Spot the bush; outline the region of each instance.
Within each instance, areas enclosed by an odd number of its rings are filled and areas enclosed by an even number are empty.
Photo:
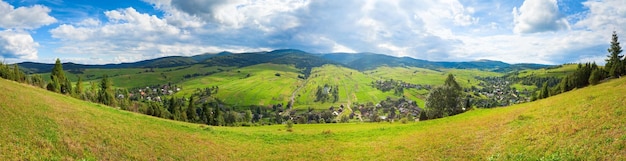
[[[400,120],[402,124],[407,124],[409,120],[405,117],[406,118],[403,118]]]
[[[288,132],[292,132],[293,130],[293,124],[294,124],[292,120],[288,120],[286,123],[286,129]]]

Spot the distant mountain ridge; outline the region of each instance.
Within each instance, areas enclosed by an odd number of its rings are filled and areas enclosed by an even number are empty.
[[[409,57],[396,57],[388,55],[371,53],[337,53],[315,54],[295,49],[281,49],[271,51],[238,53],[225,52],[215,53],[208,53],[192,56],[169,56],[129,63],[97,65],[91,65],[71,63],[63,63],[64,70],[72,70],[102,68],[106,69],[127,68],[161,68],[181,66],[197,64],[204,64],[208,66],[233,66],[242,67],[265,63],[286,64],[290,64],[294,65],[298,68],[307,68],[318,67],[327,64],[332,64],[339,65],[363,71],[374,69],[381,66],[400,67],[415,67],[432,69],[445,68],[470,69],[475,69],[499,72],[505,72],[526,69],[535,69],[548,67],[551,65],[535,64],[510,64],[499,61],[486,60],[482,60],[466,62],[437,62],[411,58]],[[17,63],[23,69],[30,73],[42,73],[49,72],[55,64],[28,62]]]

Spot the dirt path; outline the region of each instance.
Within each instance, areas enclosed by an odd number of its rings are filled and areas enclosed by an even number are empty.
[[[295,90],[294,91],[291,96],[290,100],[290,104],[291,106],[289,108],[290,110],[293,106],[295,101],[295,97],[297,93],[298,93],[301,88],[303,88],[307,83],[308,85],[309,78],[307,78],[303,84],[302,84]]]

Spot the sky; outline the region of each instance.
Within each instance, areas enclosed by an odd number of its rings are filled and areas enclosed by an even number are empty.
[[[612,32],[616,31],[619,36],[626,35],[626,0],[620,0],[392,0],[142,0],[112,0],[100,1],[78,0],[0,0],[0,60],[6,63],[29,62],[53,63],[57,57],[66,62],[89,64],[99,64],[131,62],[166,56],[187,56],[225,51],[236,52],[268,51],[278,49],[298,49],[313,53],[327,53],[340,52],[351,53],[368,52],[435,61],[469,61],[485,59],[516,63],[562,64],[594,61],[602,64],[608,53]]]

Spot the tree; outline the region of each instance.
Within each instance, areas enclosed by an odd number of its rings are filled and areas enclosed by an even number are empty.
[[[590,77],[589,78],[589,84],[594,85],[598,84],[603,78],[605,78],[603,70],[599,68],[596,69],[592,71],[594,72],[592,72]]]
[[[65,80],[65,74],[64,74],[62,65],[60,59],[57,58],[54,66],[51,72],[51,76],[55,76],[59,79],[61,80]]]
[[[286,123],[286,131],[291,132],[293,131],[293,124],[294,124],[292,120],[288,120]]]
[[[253,117],[252,112],[251,110],[246,110],[245,113],[244,118],[244,122],[251,122]]]
[[[438,118],[459,114],[459,113],[463,112],[464,103],[465,101],[461,98],[462,93],[460,85],[456,82],[454,76],[450,74],[446,80],[443,86],[436,87],[432,89],[427,97],[426,102],[426,108],[427,106],[426,114],[429,119]]]
[[[112,86],[112,82],[108,79],[108,75],[105,74],[102,79],[100,85],[100,90],[97,97],[98,98],[98,102],[106,105],[111,106],[115,105],[116,101],[114,95],[113,89]]]
[[[452,87],[458,90],[462,90],[462,89],[455,79],[455,77],[451,74],[450,73],[445,81],[444,85],[447,86]]]
[[[71,94],[69,95],[73,94],[73,91],[72,86],[70,80],[66,78],[64,81],[63,85],[61,85],[63,91],[61,92],[65,94]]]
[[[47,85],[47,89],[50,91],[60,93],[61,87],[61,83],[59,81],[58,77],[54,75],[52,75],[51,78],[51,82]]]
[[[215,120],[215,124],[213,125],[220,126],[224,126],[225,124],[225,120],[223,115],[224,115],[220,108],[219,107],[215,109],[215,116],[214,114]]]
[[[24,81],[25,83],[25,74],[19,70],[19,66],[16,64],[14,64],[14,68],[12,69],[14,69],[13,73],[14,77],[14,81],[23,83]]]
[[[78,77],[78,81],[76,82],[76,86],[74,91],[77,98],[81,98],[82,96],[83,91],[82,78],[80,77]]]
[[[623,74],[624,74],[624,62],[620,59],[622,59],[623,55],[620,55],[622,51],[620,44],[618,40],[618,37],[615,31],[614,31],[612,35],[612,39],[610,47],[608,49],[609,54],[607,59],[606,60],[607,62],[605,68],[608,72],[610,77],[615,78],[617,78]]]
[[[198,120],[198,116],[196,110],[197,110],[195,105],[194,104],[194,97],[192,96],[191,95],[188,106],[186,110],[187,116],[189,122],[196,122]]]
[[[541,99],[546,98],[550,96],[549,93],[548,87],[547,83],[544,83],[540,92],[539,99]]]
[[[54,66],[51,72],[51,78],[53,82],[57,81],[59,84],[59,86],[54,85],[55,89],[54,91],[57,92],[65,94],[69,94],[71,91],[71,84],[68,84],[66,79],[67,79],[63,70],[63,68],[60,59],[57,58]]]

